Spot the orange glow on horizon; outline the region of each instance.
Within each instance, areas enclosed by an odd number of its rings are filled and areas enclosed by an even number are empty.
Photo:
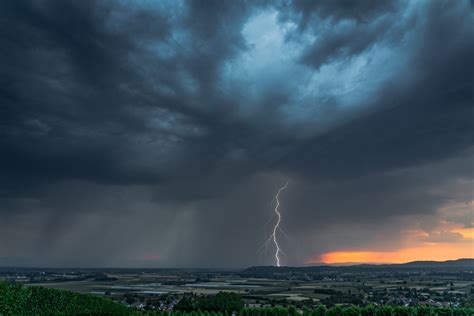
[[[454,229],[451,231],[461,234],[464,238],[473,239],[474,239],[474,228],[456,228],[458,229]]]
[[[321,263],[329,264],[348,263],[404,263],[412,261],[425,260],[442,261],[449,260],[453,260],[461,258],[474,258],[474,243],[468,243],[460,244],[454,243],[448,243],[444,244],[428,244],[421,246],[401,249],[397,251],[345,251],[327,252],[318,257],[309,259],[306,263],[310,264]]]

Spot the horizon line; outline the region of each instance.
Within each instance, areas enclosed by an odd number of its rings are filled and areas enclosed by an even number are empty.
[[[120,266],[115,267],[83,266],[84,267],[76,266],[25,266],[21,265],[17,266],[9,265],[0,265],[0,269],[87,269],[85,270],[94,269],[120,269],[127,270],[125,269],[146,270],[160,269],[167,270],[239,270],[243,270],[255,267],[293,268],[327,267],[355,267],[365,265],[377,266],[392,265],[402,265],[419,262],[442,263],[464,260],[474,260],[474,258],[466,257],[462,257],[457,259],[443,260],[442,261],[436,260],[421,260],[409,261],[401,263],[389,263],[391,262],[383,263],[357,262],[335,263],[317,263],[306,265],[291,265],[278,267],[274,265],[254,265],[245,267],[237,268],[213,267],[118,267]]]

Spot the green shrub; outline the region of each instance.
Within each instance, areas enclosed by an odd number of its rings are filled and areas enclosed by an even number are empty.
[[[17,284],[13,284],[4,282],[0,282],[0,315],[97,315],[129,315],[132,311],[125,306],[114,302],[108,299],[92,295],[75,293],[67,291],[40,287],[27,287]]]

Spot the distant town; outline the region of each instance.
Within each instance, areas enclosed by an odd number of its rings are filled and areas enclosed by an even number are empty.
[[[138,310],[171,311],[184,308],[183,304],[191,299],[210,298],[218,293],[238,293],[247,307],[257,307],[294,306],[301,310],[321,305],[328,307],[350,305],[364,306],[371,305],[451,307],[474,307],[474,259],[461,259],[456,261],[439,263],[433,262],[417,262],[400,265],[363,265],[339,267],[329,266],[301,267],[256,267],[240,270],[174,269],[51,269],[29,268],[0,268],[0,280],[32,286],[34,285],[102,296]]]

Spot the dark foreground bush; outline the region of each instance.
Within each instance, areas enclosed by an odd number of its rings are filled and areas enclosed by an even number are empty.
[[[446,315],[455,316],[470,316],[474,315],[474,308],[437,308],[421,306],[419,307],[403,307],[381,306],[367,306],[363,307],[353,306],[336,306],[331,308],[327,308],[323,306],[319,306],[314,309],[304,309],[302,316],[426,316],[442,316]],[[278,307],[276,308],[246,308],[242,310],[242,316],[294,316],[295,312],[289,309]]]
[[[187,312],[196,311],[221,312],[227,315],[229,315],[234,311],[238,313],[241,311],[244,306],[244,302],[239,294],[234,293],[230,292],[220,292],[215,295],[211,296],[199,296],[195,295],[183,297],[175,307],[174,310],[177,311]]]
[[[426,316],[474,316],[474,309],[470,308],[437,308],[421,306],[419,307],[403,307],[381,306],[368,306],[364,307],[352,306],[339,306],[328,308],[323,306],[319,306],[313,309],[305,309],[302,314],[293,307],[288,308],[282,307],[245,308],[243,308],[238,316]],[[186,312],[180,311],[176,311],[172,313],[162,312],[151,312],[144,315],[165,316],[229,316],[230,314],[220,312],[198,311]]]
[[[15,284],[0,282],[0,315],[83,315],[127,315],[131,314],[131,310],[125,306],[114,302],[108,299],[97,296],[41,287],[26,287],[19,284]]]

